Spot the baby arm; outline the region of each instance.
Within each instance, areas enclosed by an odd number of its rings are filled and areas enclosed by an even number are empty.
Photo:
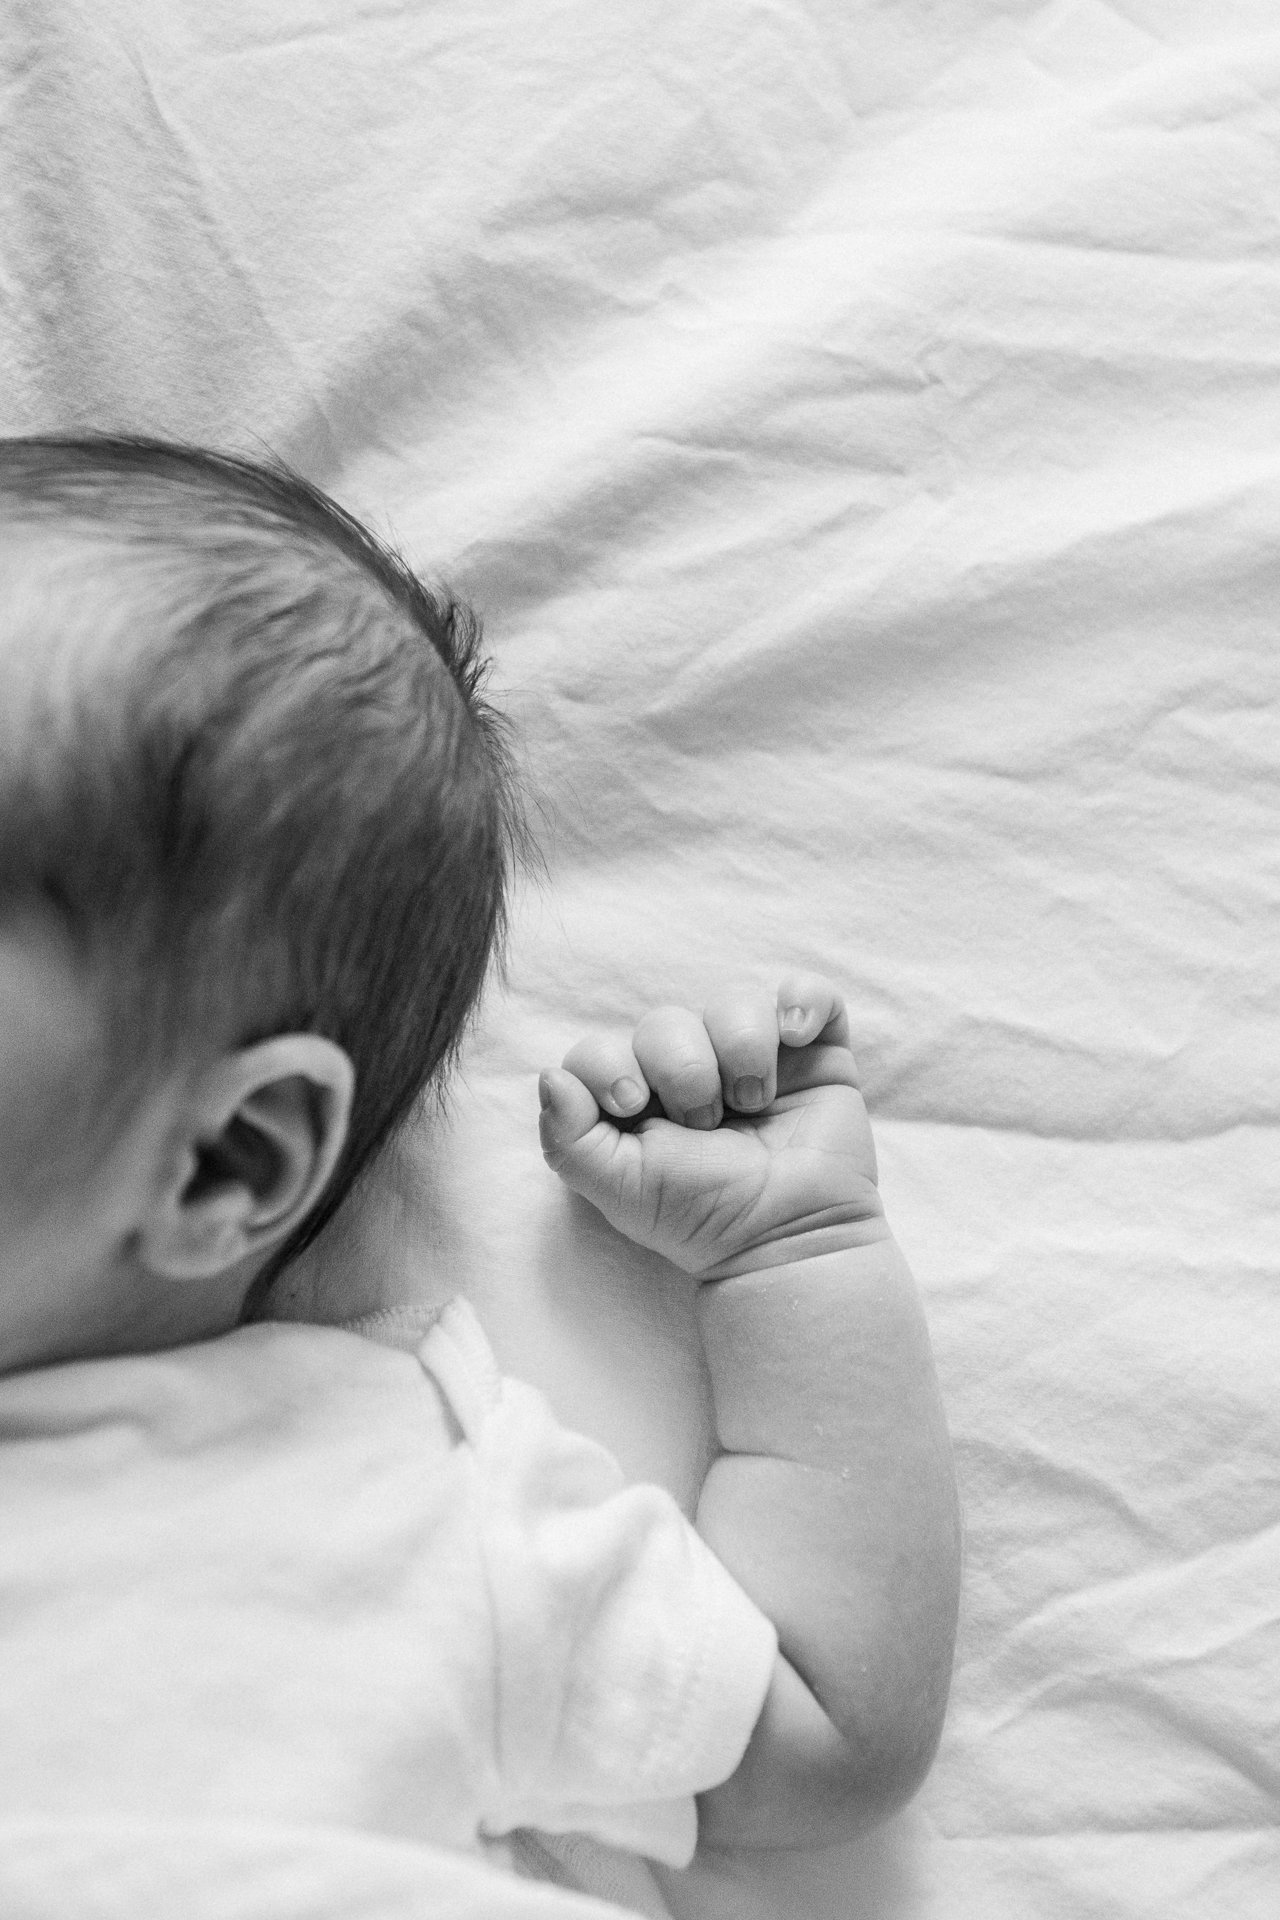
[[[938,1744],[950,1676],[958,1592],[959,1534],[950,1453],[922,1311],[910,1274],[883,1219],[873,1147],[840,998],[816,975],[784,979],[775,1002],[750,994],[723,997],[702,1014],[664,1007],[642,1019],[631,1042],[584,1039],[541,1081],[543,1149],[550,1165],[627,1236],[658,1251],[695,1277],[721,1450],[703,1486],[695,1520],[704,1537],[778,1629],[780,1651],[765,1706],[739,1771],[699,1801],[704,1845],[810,1845],[841,1839],[897,1809],[918,1786]]]

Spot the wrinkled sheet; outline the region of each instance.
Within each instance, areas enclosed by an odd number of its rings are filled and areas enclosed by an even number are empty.
[[[587,1026],[622,1026],[658,999],[698,1000],[726,975],[767,983],[790,961],[834,973],[850,998],[889,1210],[924,1291],[956,1445],[968,1547],[952,1712],[936,1768],[910,1811],[858,1845],[820,1856],[721,1861],[667,1886],[680,1913],[852,1920],[1263,1920],[1280,1888],[1280,1307],[1280,644],[1280,29],[1272,0],[901,0],[693,0],[690,5],[361,0],[12,0],[0,18],[0,343],[4,429],[113,425],[283,453],[480,605],[525,750],[548,873],[521,892],[506,996],[494,992],[451,1104],[281,1293],[280,1311],[336,1319],[386,1300],[467,1291],[502,1359],[641,1474],[692,1498],[708,1445],[706,1393],[685,1285],[560,1192],[537,1154],[533,1075]],[[333,1914],[381,1910],[341,1882]]]

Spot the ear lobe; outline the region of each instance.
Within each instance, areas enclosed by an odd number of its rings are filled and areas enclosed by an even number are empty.
[[[263,1258],[302,1223],[317,1201],[334,1168],[346,1137],[355,1076],[345,1052],[317,1035],[285,1035],[225,1058],[203,1076],[183,1114],[183,1131],[168,1176],[138,1239],[141,1259],[152,1273],[176,1280],[211,1278],[255,1257]]]

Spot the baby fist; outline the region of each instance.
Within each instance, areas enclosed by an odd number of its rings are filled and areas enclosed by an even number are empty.
[[[772,1000],[753,992],[723,993],[699,1015],[683,1007],[661,1007],[644,1016],[629,1041],[597,1035],[583,1039],[540,1082],[542,1148],[548,1164],[623,1233],[704,1281],[887,1234],[877,1189],[874,1149],[850,1047],[846,1010],[836,990],[817,975],[797,974],[784,978]]]

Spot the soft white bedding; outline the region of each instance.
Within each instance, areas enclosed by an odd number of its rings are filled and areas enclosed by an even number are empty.
[[[1280,1305],[1280,644],[1280,29],[1272,0],[901,0],[629,0],[624,4],[361,0],[56,0],[0,19],[0,427],[121,426],[282,452],[479,602],[527,745],[551,877],[522,896],[507,999],[493,996],[445,1131],[425,1129],[369,1207],[296,1279],[283,1308],[337,1319],[386,1299],[465,1289],[508,1367],[549,1389],[562,1416],[610,1441],[630,1469],[692,1493],[706,1444],[705,1393],[683,1284],[563,1197],[537,1155],[533,1074],[588,1024],[623,1024],[658,998],[697,999],[727,972],[767,981],[787,961],[817,964],[846,983],[880,1145],[885,1199],[925,1292],[954,1433],[968,1530],[965,1601],[952,1713],[938,1765],[912,1811],[860,1846],[823,1857],[727,1863],[671,1890],[688,1913],[894,1920],[1263,1920],[1280,1887]],[[334,1914],[401,1910],[345,1891]]]

